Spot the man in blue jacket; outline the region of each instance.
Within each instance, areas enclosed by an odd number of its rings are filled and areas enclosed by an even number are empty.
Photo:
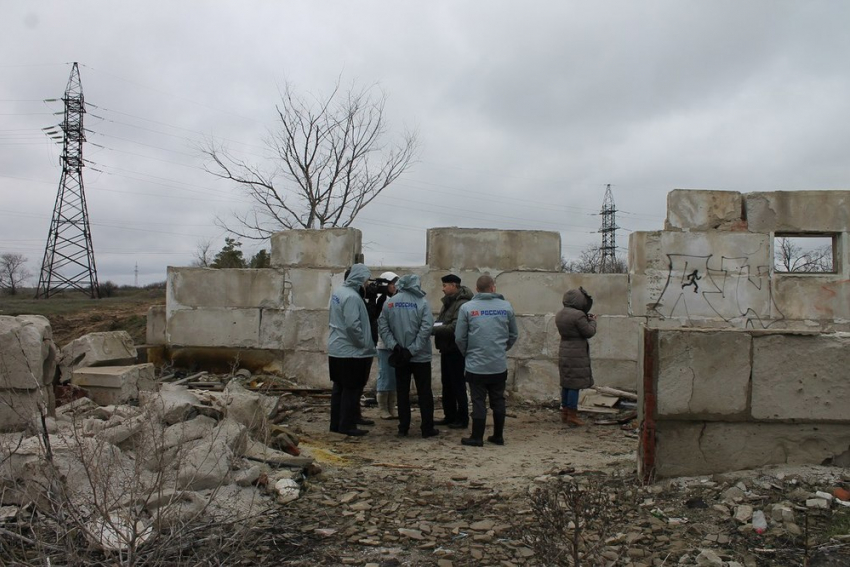
[[[431,437],[440,434],[434,427],[434,405],[431,387],[431,350],[430,337],[433,325],[433,317],[430,306],[420,285],[420,278],[416,275],[407,275],[400,278],[396,285],[397,293],[385,302],[378,320],[379,334],[386,348],[392,351],[389,363],[395,367],[399,423],[398,436],[407,436],[411,421],[410,394],[411,375],[416,385],[421,415],[421,427],[422,437]]]
[[[472,432],[470,437],[461,439],[462,445],[482,447],[487,413],[485,402],[488,395],[495,425],[493,435],[488,437],[488,441],[500,445],[504,444],[503,434],[506,412],[504,395],[507,376],[507,351],[514,345],[518,337],[518,331],[512,306],[502,295],[496,293],[495,282],[491,276],[485,275],[478,278],[476,285],[477,294],[460,308],[455,334],[456,344],[465,357],[465,374],[470,387],[472,402]]]
[[[369,269],[363,264],[354,264],[351,269],[343,285],[333,291],[329,304],[329,330],[328,349],[330,378],[333,383],[331,402],[330,431],[352,436],[362,436],[368,432],[356,427],[359,416],[360,393],[368,380],[373,358],[376,354],[375,344],[371,332],[369,316],[366,305],[360,293],[361,289],[371,276]]]

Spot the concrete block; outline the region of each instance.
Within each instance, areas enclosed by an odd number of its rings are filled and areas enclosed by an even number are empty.
[[[534,273],[530,272],[505,272],[496,277],[497,292],[503,294],[512,305],[517,314],[555,314],[563,308],[563,296],[568,290],[583,287],[590,293],[594,300],[592,312],[598,315],[628,315],[628,291],[629,287],[627,274],[577,274],[557,272]]]
[[[560,382],[557,361],[549,359],[526,359],[514,361],[516,365],[512,390],[519,398],[531,401],[550,401],[554,399],[560,399]]]
[[[516,318],[519,335],[517,341],[514,345],[508,352],[508,356],[514,358],[539,358],[547,356],[547,329],[553,316],[520,316]],[[557,350],[554,355],[557,356]]]
[[[0,316],[0,389],[36,389],[47,383],[52,382],[52,376],[44,376],[45,364],[51,357],[50,345],[53,341],[45,337],[45,330],[50,326],[38,325],[24,318],[7,316]],[[55,351],[52,358],[55,360]]]
[[[359,230],[351,228],[333,228],[329,229],[310,230],[306,229],[282,231],[271,235],[271,267],[328,268],[346,269],[356,262],[358,257],[362,252],[362,235]]]
[[[263,310],[260,326],[260,348],[276,349],[289,351],[290,350],[326,350],[329,332],[328,321],[328,312],[324,310]]]
[[[733,417],[746,418],[748,392],[751,367],[750,361],[751,335],[742,331],[706,331],[690,330],[664,330],[659,333],[658,374],[657,379],[658,419],[666,418],[727,420]]]
[[[473,270],[499,272],[509,270],[556,271],[560,269],[561,259],[560,233],[547,231],[498,230],[490,229],[473,229],[450,227],[428,229],[427,236],[426,264],[433,270]]]
[[[850,320],[850,281],[842,276],[809,274],[803,275],[779,274],[775,273],[772,280],[773,289],[772,320],[808,320],[812,321],[825,320]]]
[[[310,310],[327,309],[333,289],[343,284],[344,280],[344,269],[333,270],[311,269],[293,269],[287,271],[287,278],[290,283],[287,292],[287,306],[291,309],[306,309]],[[380,272],[371,274],[376,277]]]
[[[752,418],[763,420],[843,421],[846,425],[850,420],[847,403],[850,398],[850,382],[847,378],[847,369],[850,365],[850,337],[825,335],[815,336],[782,334],[753,337]]]
[[[315,351],[292,351],[286,353],[284,357],[282,373],[284,377],[304,387],[311,388],[330,388],[332,384],[329,377],[328,368],[328,358],[326,353]]]
[[[65,382],[69,381],[74,370],[85,367],[132,365],[136,362],[137,352],[132,339],[127,331],[111,331],[90,333],[79,338],[64,346],[61,350],[60,368],[61,380]]]
[[[216,308],[251,308],[256,307],[285,308],[285,275],[283,270],[271,269],[223,269],[201,268],[182,268],[168,267],[167,303],[170,311],[185,307]]]
[[[820,465],[844,453],[850,445],[850,429],[845,425],[835,425],[740,423],[719,423],[668,421],[657,422],[656,437],[656,473],[658,478],[705,475],[736,470],[750,469],[773,464],[799,465],[804,464]]]
[[[156,391],[156,384],[153,364],[141,364],[141,365],[106,367],[93,367],[77,369],[73,373],[71,382],[87,391],[90,398],[101,406],[124,404],[138,401],[140,391]]]
[[[13,317],[22,323],[34,325],[40,333],[44,341],[52,341],[53,339],[52,330],[50,322],[46,317],[39,315],[22,314],[15,317]]]
[[[850,191],[778,191],[774,192],[749,193],[744,195],[747,219],[750,231],[763,233],[778,232],[850,232]]]
[[[597,334],[589,340],[591,358],[626,360],[634,361],[638,360],[638,349],[640,337],[640,326],[644,323],[644,319],[637,317],[633,318],[621,316],[598,316],[597,321]]]
[[[596,386],[602,386],[620,389],[633,392],[639,391],[638,384],[639,384],[638,361],[601,358],[592,358],[591,362],[594,380]]]
[[[665,258],[666,270],[656,270],[660,258],[643,258],[645,263],[634,267],[636,275],[632,277],[632,300],[633,314],[666,317],[680,317],[697,321],[702,318],[723,320],[732,326],[764,326],[759,323],[770,319],[771,305],[769,274],[771,266],[769,237],[761,234],[712,232],[663,232],[660,237],[660,254]]]
[[[665,230],[692,230],[696,231],[715,230],[728,230],[741,229],[746,226],[742,219],[743,209],[742,193],[729,191],[693,190],[676,189],[667,194],[667,218],[665,224]]]
[[[201,309],[196,310],[181,310],[171,313],[167,325],[167,339],[169,345],[184,346],[257,347],[259,343],[260,309]]]
[[[740,265],[747,266],[749,274],[757,274],[760,267],[766,270],[773,265],[769,236],[765,234],[714,232],[664,232],[652,233],[633,233],[630,237],[630,248],[634,247],[633,253],[629,258],[635,260],[629,265],[632,273],[640,274],[655,269],[690,273],[695,269],[699,270],[699,275],[703,276],[710,269],[713,273],[730,269],[729,260],[734,260],[733,267]]]
[[[166,328],[167,324],[166,311],[166,305],[154,305],[149,308],[146,321],[146,345],[166,345]]]
[[[652,231],[648,232],[640,231],[636,231],[629,234],[628,266],[630,274],[643,274],[652,270],[662,270],[666,269],[668,264],[662,252],[661,243],[661,231]]]

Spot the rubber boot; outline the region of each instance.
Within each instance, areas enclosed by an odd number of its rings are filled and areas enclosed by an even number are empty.
[[[396,410],[397,406],[397,393],[394,389],[393,391],[388,392],[388,401],[387,403],[388,411],[392,419],[398,419],[398,415]]]
[[[560,409],[561,417],[561,423],[565,423],[564,424],[568,423],[569,412],[570,412],[569,408],[563,407]]]
[[[466,446],[470,446],[483,447],[483,437],[486,424],[486,419],[472,419],[472,432],[470,437],[461,439],[461,443]]]
[[[392,416],[389,410],[389,392],[377,392],[376,396],[379,413],[379,417],[384,420],[392,419]]]
[[[487,441],[499,445],[504,445],[503,433],[504,429],[505,420],[506,416],[503,414],[499,415],[494,414],[494,428],[493,435],[488,436]]]
[[[578,413],[577,409],[567,409],[567,418],[566,422],[569,427],[577,426],[584,426],[585,422],[578,417]]]

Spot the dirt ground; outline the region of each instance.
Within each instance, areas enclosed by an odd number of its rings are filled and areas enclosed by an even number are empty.
[[[501,485],[504,489],[524,489],[536,476],[569,469],[580,471],[635,471],[637,438],[633,431],[624,431],[617,425],[591,425],[579,428],[568,428],[560,423],[558,410],[523,404],[509,409],[504,433],[505,445],[499,446],[488,443],[482,448],[461,446],[460,439],[469,434],[468,430],[457,430],[441,427],[439,437],[423,439],[418,435],[419,414],[414,407],[410,436],[405,438],[396,437],[398,421],[378,419],[377,410],[365,408],[364,415],[375,420],[375,426],[363,427],[371,432],[364,437],[352,438],[328,432],[327,408],[319,406],[299,415],[292,424],[302,430],[301,449],[319,462],[336,466],[356,465],[391,468],[398,467],[426,471],[440,483],[460,478],[473,482]],[[493,432],[491,419],[485,437]]]

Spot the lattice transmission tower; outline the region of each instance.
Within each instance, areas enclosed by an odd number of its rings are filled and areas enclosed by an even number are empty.
[[[64,119],[60,125],[46,129],[47,135],[62,139],[63,149],[61,157],[62,172],[36,292],[36,298],[47,298],[59,291],[70,289],[79,290],[93,298],[99,298],[100,294],[84,190],[82,170],[84,166],[83,147],[85,136],[83,118],[86,111],[78,66],[74,61],[63,99],[64,105]]]
[[[607,184],[604,198],[601,210],[602,225],[599,231],[602,235],[602,244],[600,248],[600,273],[609,273],[615,271],[616,255],[616,231],[619,227],[616,224],[616,210],[610,184]]]

